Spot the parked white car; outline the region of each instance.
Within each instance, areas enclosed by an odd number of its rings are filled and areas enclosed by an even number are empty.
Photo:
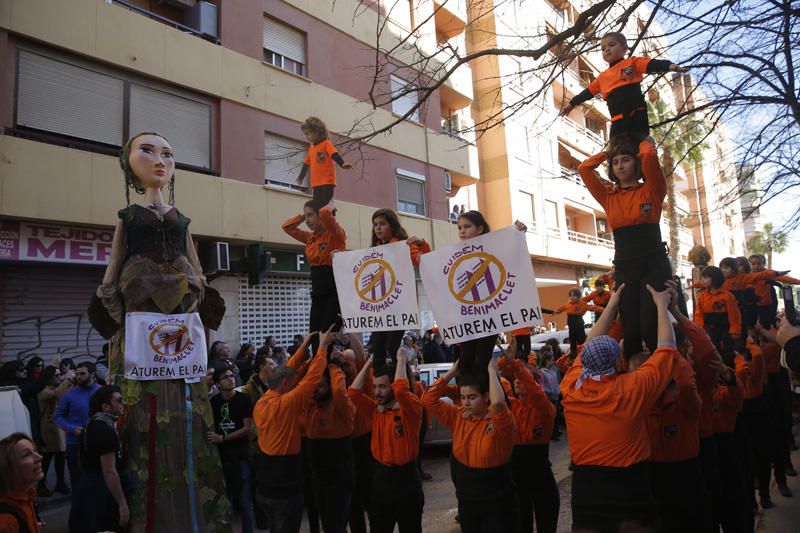
[[[437,417],[431,414],[428,421],[429,427],[426,434],[424,444],[448,444],[452,442],[452,434],[449,429],[440,422]],[[426,387],[431,385],[440,377],[447,373],[454,363],[432,363],[419,365],[417,371],[419,374],[419,379]],[[450,398],[443,398],[442,401],[449,402]]]

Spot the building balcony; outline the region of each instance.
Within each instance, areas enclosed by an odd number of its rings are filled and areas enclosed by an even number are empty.
[[[434,7],[435,11],[434,15],[436,31],[448,38],[462,33],[466,30],[467,16],[467,9],[466,0],[434,0]]]
[[[590,265],[601,268],[608,268],[612,264],[614,253],[614,245],[612,241],[592,235],[562,228],[545,227],[533,221],[523,221],[528,227],[526,237],[529,253],[534,256],[542,257],[551,260],[573,264]]]
[[[473,89],[473,79],[471,67],[467,64],[461,64],[453,73],[442,85],[439,90],[440,96],[440,104],[444,107],[453,110],[463,109],[471,104],[474,96]]]
[[[568,117],[562,117],[557,124],[557,136],[567,143],[585,152],[593,154],[598,153],[605,145],[606,140],[584,126],[580,125]]]
[[[688,199],[685,195],[680,192],[676,191],[675,198],[675,204],[678,211],[687,217],[691,213],[691,209],[690,204]]]
[[[191,6],[187,4],[183,7],[159,6],[159,12],[150,10],[142,7],[129,0],[110,0],[109,2],[177,29],[185,33],[193,35],[216,44],[220,44],[219,35],[219,9],[215,2],[199,0]]]

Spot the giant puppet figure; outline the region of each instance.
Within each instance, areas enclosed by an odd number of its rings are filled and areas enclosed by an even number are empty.
[[[107,338],[112,338],[110,357],[110,376],[121,388],[126,409],[121,430],[124,478],[130,481],[128,500],[133,533],[229,531],[229,505],[225,494],[221,463],[216,449],[206,443],[206,433],[214,424],[205,380],[186,384],[183,379],[139,381],[124,378],[126,312],[151,312],[172,315],[199,312],[205,326],[216,330],[224,312],[224,304],[216,291],[207,286],[188,227],[191,221],[174,207],[175,165],[172,148],[166,139],[156,133],[140,133],[129,140],[121,150],[120,163],[124,173],[127,207],[119,211],[110,260],[102,282],[92,302],[90,316],[96,329]],[[130,203],[130,188],[141,196],[141,203]],[[166,186],[169,191],[169,203],[165,202],[161,192]]]

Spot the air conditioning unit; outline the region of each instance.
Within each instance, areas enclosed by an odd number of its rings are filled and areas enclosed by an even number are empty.
[[[213,242],[208,253],[208,272],[210,273],[226,271],[224,272],[230,271],[230,266],[229,245],[225,242]]]
[[[455,134],[460,133],[462,128],[461,119],[460,115],[455,114],[450,116],[450,131]]]
[[[201,0],[187,9],[184,15],[184,24],[194,29],[203,35],[214,38],[218,38],[218,17],[217,6],[209,2]]]
[[[452,180],[450,172],[446,171],[444,173],[444,187],[446,192],[448,192],[448,193],[452,191]]]

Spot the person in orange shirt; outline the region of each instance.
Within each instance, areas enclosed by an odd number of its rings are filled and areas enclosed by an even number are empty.
[[[303,378],[298,382],[295,369],[290,366],[277,367],[271,373],[268,380],[269,391],[260,398],[253,409],[253,418],[258,431],[258,443],[260,452],[259,471],[257,478],[259,493],[267,504],[271,533],[297,532],[301,525],[304,502],[304,483],[303,460],[301,452],[301,427],[300,418],[308,408],[318,384],[326,367],[328,346],[333,342],[333,325],[325,332],[320,334],[319,347]]]
[[[314,392],[306,417],[305,425],[311,461],[311,468],[316,500],[324,531],[332,533],[345,533],[350,514],[352,493],[355,483],[355,465],[351,437],[354,428],[355,416],[355,407],[347,396],[347,388],[345,384],[345,375],[341,367],[341,354],[335,349],[330,356],[330,361]]]
[[[422,422],[423,408],[421,400],[411,389],[407,373],[408,358],[404,350],[399,349],[396,354],[397,364],[374,369],[373,385],[374,399],[369,397],[364,391],[373,361],[371,357],[349,388],[348,394],[359,410],[370,414],[372,418],[371,449],[375,461],[370,516],[370,531],[378,533],[391,533],[397,524],[400,533],[418,533],[422,531],[421,523],[424,501],[421,479],[417,461],[420,447],[419,435]]]
[[[0,440],[0,500],[0,531],[11,533],[26,531],[33,533],[39,533],[41,530],[38,523],[34,501],[36,490],[32,487],[44,477],[42,469],[42,456],[38,453],[35,445],[29,436],[23,433],[16,432]]]
[[[303,213],[289,219],[283,223],[282,228],[288,235],[305,244],[305,254],[311,269],[311,279],[312,285],[309,327],[310,331],[324,331],[331,323],[337,323],[336,331],[340,326],[340,308],[332,265],[333,253],[346,250],[346,232],[337,222],[329,207],[315,209],[313,201],[305,202]],[[315,337],[312,343],[312,353],[316,353],[319,338]],[[312,232],[301,230],[298,226],[304,222]]]
[[[306,138],[311,145],[305,158],[299,175],[296,181],[298,185],[302,185],[309,168],[311,172],[310,181],[313,197],[312,201],[314,209],[318,210],[327,205],[331,204],[331,209],[336,210],[332,203],[336,181],[336,172],[333,164],[334,160],[341,168],[349,170],[353,165],[344,161],[333,144],[328,138],[329,134],[326,126],[323,121],[316,117],[309,117],[300,126]]]
[[[581,301],[588,303],[590,302],[600,307],[605,308],[608,303],[611,294],[609,290],[606,290],[606,283],[603,277],[598,277],[595,281],[595,290],[581,299]],[[602,311],[599,312],[595,311],[595,322],[598,320]]]
[[[652,528],[658,524],[657,508],[650,487],[647,462],[651,449],[646,427],[648,414],[671,380],[677,377],[680,354],[676,351],[674,334],[669,315],[670,291],[658,292],[648,285],[651,296],[657,307],[658,325],[657,349],[637,371],[619,375],[615,369],[621,350],[618,342],[606,335],[616,314],[625,287],[622,283],[613,295],[600,320],[592,329],[583,349],[562,381],[561,386],[570,452],[573,464],[572,501],[572,528],[614,533],[624,521]]]
[[[757,320],[756,311],[757,298],[755,294],[754,282],[772,280],[785,275],[790,271],[776,271],[767,269],[754,273],[746,271],[749,267],[749,262],[743,257],[738,259],[730,257],[725,257],[719,262],[719,267],[725,278],[722,288],[729,291],[736,297],[743,323],[743,335],[749,334],[749,330],[753,328]]]
[[[569,331],[570,351],[573,356],[577,353],[577,346],[584,343],[586,339],[585,324],[582,316],[589,311],[593,311],[601,314],[604,308],[599,306],[585,303],[581,301],[581,290],[578,288],[571,288],[568,293],[569,299],[567,304],[557,307],[552,314],[555,315],[565,312],[567,313],[567,323]]]
[[[597,78],[590,83],[587,89],[576,95],[562,111],[562,115],[568,114],[575,107],[599,94],[607,101],[612,123],[610,133],[612,137],[622,134],[632,134],[641,139],[649,135],[647,108],[641,88],[641,83],[644,74],[667,72],[685,73],[689,70],[668,61],[632,56],[625,58],[628,49],[626,37],[620,32],[610,32],[601,38],[600,43],[603,59],[609,64],[609,68],[599,74]]]
[[[373,227],[371,245],[373,247],[403,241],[407,243],[413,266],[419,268],[419,255],[432,251],[430,245],[423,239],[413,236],[409,237],[407,232],[403,227],[396,212],[391,209],[384,208],[376,210],[373,214],[372,219]],[[406,330],[374,332],[370,338],[374,360],[374,368],[380,368],[397,353]]]
[[[580,165],[578,171],[590,193],[603,207],[613,231],[615,246],[615,281],[617,285],[627,284],[628,289],[621,300],[620,315],[624,330],[624,351],[626,358],[641,351],[642,340],[646,343],[651,353],[656,351],[657,327],[656,310],[651,297],[644,287],[649,284],[658,290],[664,290],[664,281],[672,279],[672,271],[659,225],[666,192],[666,183],[655,146],[648,141],[642,141],[638,146],[623,139],[613,139],[607,151],[592,156]],[[608,174],[613,186],[602,181],[595,169],[607,159],[609,163]]]
[[[757,280],[753,283],[758,300],[757,303],[757,311],[759,324],[764,328],[769,328],[777,326],[777,296],[775,293],[773,282],[781,282],[795,285],[800,284],[800,279],[793,278],[785,275],[776,277],[772,280]],[[766,270],[766,258],[760,254],[753,254],[748,258],[750,263],[752,273],[758,273]]]
[[[522,360],[514,358],[516,347],[512,344],[504,355],[504,360],[501,364],[505,372],[511,374],[514,380],[514,395],[507,398],[515,421],[516,427],[512,457],[512,469],[520,503],[520,522],[518,532],[523,533],[533,533],[535,515],[537,533],[556,533],[560,502],[559,494],[549,459],[549,443],[553,433],[556,413],[555,407],[547,397],[542,387],[539,371],[532,367],[526,367]]]
[[[519,507],[511,467],[515,427],[514,418],[507,405],[497,371],[497,362],[489,353],[487,371],[460,374],[461,360],[457,361],[449,371],[428,388],[422,399],[424,406],[449,428],[453,434],[451,468],[451,476],[455,485],[460,525],[463,532],[504,531],[515,531],[519,523]],[[443,402],[439,399],[445,395],[449,381],[459,375],[460,407]],[[478,354],[480,358],[488,354]]]
[[[735,350],[735,344],[739,341],[742,331],[741,326],[741,316],[735,297],[729,292],[722,288],[724,283],[724,276],[720,268],[709,266],[704,268],[702,272],[701,283],[704,289],[698,296],[694,311],[694,321],[708,333],[717,350],[721,353],[726,364],[731,365]]]

